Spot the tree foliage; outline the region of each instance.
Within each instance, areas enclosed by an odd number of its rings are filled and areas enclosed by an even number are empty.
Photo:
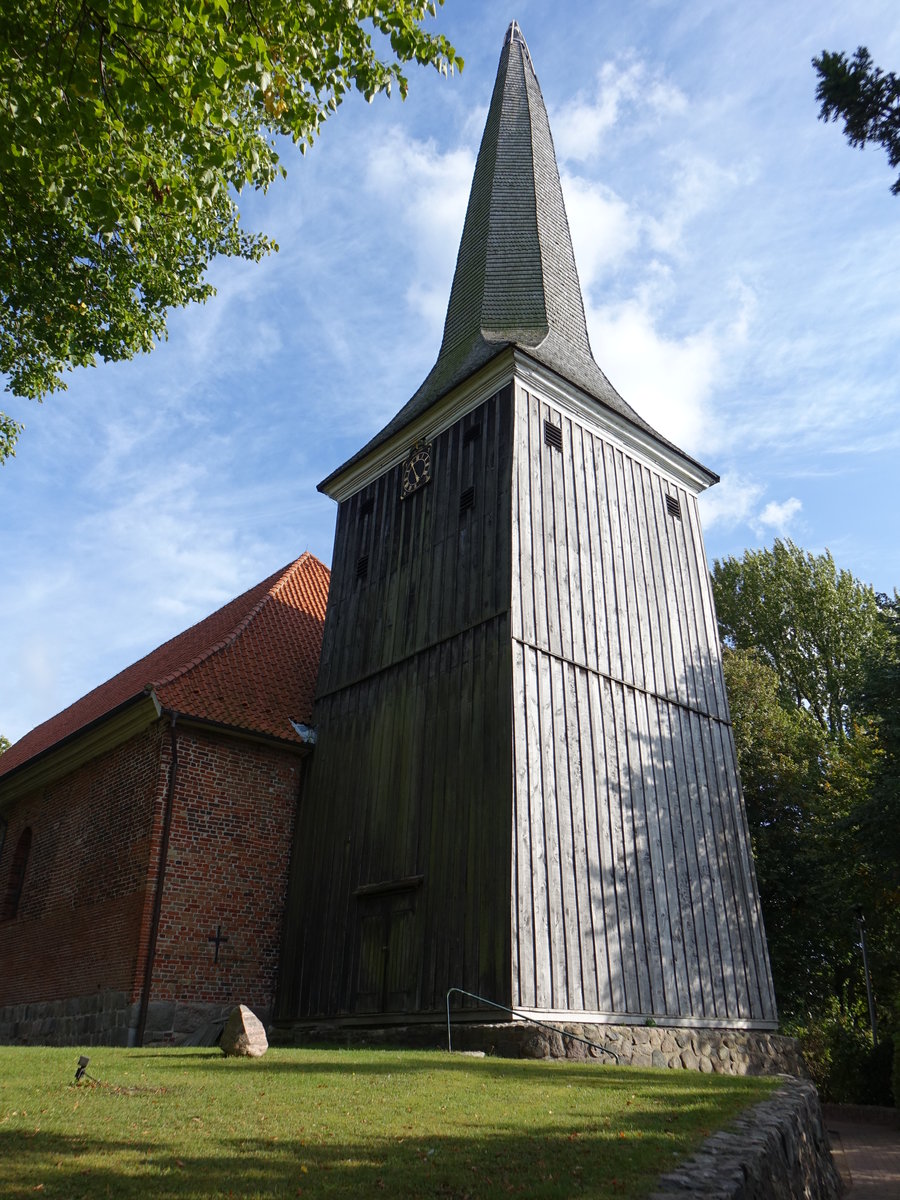
[[[770,550],[746,551],[741,559],[729,558],[714,564],[713,579],[720,630],[724,643],[735,649],[754,649],[776,672],[784,702],[808,709],[826,733],[837,735],[848,732],[854,704],[870,664],[880,659],[886,640],[875,592],[844,570],[838,571],[828,550],[818,557],[780,538]]]
[[[784,704],[778,673],[753,649],[732,650],[724,649],[723,664],[744,796],[781,1015],[795,1010],[801,998],[830,991],[831,981],[828,964],[823,958],[818,916],[817,886],[820,875],[816,840],[817,814],[821,792],[820,766],[826,737],[819,723],[804,709]]]
[[[0,754],[4,753],[10,747],[11,743],[8,738],[4,735],[0,734]]]
[[[870,927],[875,929],[874,946],[875,966],[882,976],[882,994],[894,1006],[889,1018],[900,1046],[900,597],[895,593],[893,598],[881,597],[882,622],[887,636],[886,651],[879,661],[873,663],[864,682],[861,701],[877,730],[879,751],[870,788],[862,801],[852,812],[849,830],[866,886]]]
[[[445,37],[425,30],[425,18],[435,15],[435,0],[182,0],[6,0],[0,8],[0,216],[4,254],[0,277],[0,365],[14,394],[38,399],[63,386],[62,372],[97,361],[129,358],[164,335],[167,309],[207,298],[213,291],[204,274],[216,254],[256,259],[274,247],[268,237],[241,228],[236,196],[245,185],[264,190],[281,173],[276,138],[283,134],[305,149],[350,89],[371,100],[377,93],[407,92],[406,63],[434,64],[443,74],[463,64]],[[11,452],[19,426],[0,415],[0,461]]]
[[[898,801],[888,785],[879,793],[886,759],[886,712],[896,712],[896,692],[891,702],[891,664],[900,660],[892,648],[897,631],[885,616],[885,601],[846,572],[837,570],[830,554],[813,555],[778,540],[771,548],[714,563],[713,584],[723,643],[725,675],[780,1012],[795,1027],[816,1015],[865,1012],[865,990],[858,947],[857,905],[867,913],[870,953],[881,1007],[890,1008],[900,967],[896,880],[882,851]]]
[[[850,60],[844,53],[824,51],[811,61],[819,77],[815,98],[821,103],[819,118],[827,122],[843,118],[845,135],[850,145],[862,148],[869,142],[881,144],[886,151],[891,168],[900,167],[900,77],[892,73],[886,73],[874,66],[868,50],[860,45]],[[900,175],[891,188],[893,194],[900,195]]]

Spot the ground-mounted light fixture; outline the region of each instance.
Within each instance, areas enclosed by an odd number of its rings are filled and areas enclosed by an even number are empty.
[[[75,1082],[78,1083],[83,1079],[90,1061],[89,1057],[83,1055],[79,1057],[78,1064],[75,1075]]]

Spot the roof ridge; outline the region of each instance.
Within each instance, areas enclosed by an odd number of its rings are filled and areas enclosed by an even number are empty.
[[[147,690],[165,686],[185,676],[198,667],[234,644],[256,618],[293,570],[306,558],[313,556],[306,550],[301,556],[289,563],[279,572],[275,572],[277,579],[249,611],[241,619],[232,631],[202,653],[169,674],[145,685]]]

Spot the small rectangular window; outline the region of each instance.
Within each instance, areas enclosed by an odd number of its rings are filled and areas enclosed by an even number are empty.
[[[665,499],[667,511],[669,515],[680,520],[682,516],[681,511],[680,502],[678,498],[666,493]]]
[[[366,577],[368,572],[369,558],[369,554],[363,554],[358,560],[356,570],[356,575],[359,580]]]
[[[563,446],[562,437],[562,431],[561,427],[545,419],[544,424],[544,441],[547,446],[556,450],[561,451]]]
[[[463,436],[463,445],[466,446],[481,438],[481,424],[479,423],[469,427],[465,432]]]
[[[461,517],[470,509],[474,508],[475,498],[475,489],[473,485],[464,489],[460,494],[459,513]]]
[[[370,497],[361,502],[359,512],[362,517],[372,514],[374,507],[374,498]]]

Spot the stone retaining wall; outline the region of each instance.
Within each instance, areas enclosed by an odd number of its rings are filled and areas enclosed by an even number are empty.
[[[673,1197],[708,1197],[717,1200],[791,1200],[798,1196],[811,1200],[835,1200],[842,1195],[843,1185],[832,1160],[818,1096],[812,1082],[793,1079],[787,1081],[772,1098],[747,1111],[728,1129],[711,1136],[693,1157],[662,1177],[650,1200],[669,1200]]]
[[[452,1025],[451,1036],[453,1050],[479,1051],[504,1057],[563,1058],[578,1061],[616,1061],[602,1051],[610,1049],[622,1065],[698,1070],[705,1073],[740,1075],[780,1075],[807,1076],[797,1040],[770,1033],[741,1030],[661,1026],[566,1023],[547,1028],[520,1020],[494,1023],[461,1023]],[[446,1024],[369,1027],[334,1023],[329,1025],[276,1027],[269,1034],[272,1044],[314,1044],[323,1042],[352,1045],[391,1045],[424,1048],[447,1048]]]
[[[182,1043],[200,1028],[211,1023],[224,1023],[233,1008],[234,1004],[196,1003],[150,1000],[143,1044],[147,1046],[174,1046]]]

